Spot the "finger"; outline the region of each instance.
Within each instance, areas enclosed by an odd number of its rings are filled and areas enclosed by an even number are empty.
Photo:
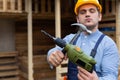
[[[57,54],[62,60],[64,58],[64,54],[60,51],[57,51],[55,52],[59,54]]]
[[[79,71],[78,71],[80,78],[84,80],[89,80],[89,77],[84,74],[83,72]]]
[[[81,72],[85,74],[87,76],[92,74],[86,70],[85,69],[78,66],[78,68],[80,71]]]
[[[57,55],[56,53],[55,57],[60,64],[63,60],[64,56],[62,52],[60,51],[56,51]]]
[[[52,56],[51,58],[51,62],[56,66],[58,66],[61,62],[62,61],[57,58],[58,57]]]
[[[54,51],[48,58],[48,62],[54,66],[57,66],[59,64],[54,55]]]
[[[53,64],[57,66],[60,65],[63,60],[62,58],[64,57],[64,56],[61,51],[56,51],[52,53],[51,56],[51,60]]]
[[[59,65],[60,65],[60,64],[55,57],[52,56],[49,61],[50,61],[51,64],[56,67]]]
[[[84,80],[80,75],[80,73],[77,74],[78,80]]]
[[[84,69],[80,67],[78,67],[79,71],[83,74],[80,75],[86,80],[89,79],[93,79],[93,75],[91,73]]]
[[[55,60],[51,63],[56,67],[60,65],[60,62],[59,64],[57,60]]]

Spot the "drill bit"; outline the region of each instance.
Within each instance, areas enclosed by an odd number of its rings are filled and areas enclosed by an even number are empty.
[[[57,39],[56,38],[52,36],[43,30],[41,30],[41,32],[53,39]]]

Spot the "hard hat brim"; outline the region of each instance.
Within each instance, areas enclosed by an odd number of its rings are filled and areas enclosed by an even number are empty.
[[[99,10],[101,12],[102,12],[102,8],[100,4],[93,1],[87,1],[85,2],[80,2],[76,3],[74,11],[77,16],[78,14],[78,8],[83,5],[88,4],[92,4],[96,6]]]

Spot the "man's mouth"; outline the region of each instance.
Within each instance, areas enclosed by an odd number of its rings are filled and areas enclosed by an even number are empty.
[[[92,19],[88,18],[84,20],[88,21],[86,22],[91,22]]]

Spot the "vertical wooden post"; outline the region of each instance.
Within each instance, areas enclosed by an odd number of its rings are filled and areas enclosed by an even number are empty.
[[[3,11],[3,0],[0,0],[0,11]]]
[[[7,9],[7,0],[3,0],[3,11],[4,13]]]
[[[43,13],[44,15],[45,11],[45,0],[41,0],[41,13]]]
[[[35,6],[35,13],[38,13],[38,9],[39,11],[38,6],[38,0],[34,0]]]
[[[48,13],[51,13],[51,5],[52,1],[50,0],[48,0],[47,5],[48,3],[48,8],[47,6],[48,10]]]
[[[109,6],[110,6],[108,2],[110,0],[105,0],[105,5],[106,3],[105,8],[105,14],[109,14]]]
[[[114,14],[115,16],[116,8],[116,4],[115,6],[116,0],[113,0],[111,1],[112,3],[111,7],[112,5],[112,14]]]
[[[60,12],[61,14],[60,9],[60,0],[55,0],[55,31],[56,37],[61,37],[61,20],[60,17],[61,19],[61,15]],[[56,69],[56,80],[59,80],[60,75],[59,74],[59,70],[60,66],[59,65]]]
[[[32,41],[32,0],[27,0],[28,12],[28,23],[27,21],[28,25],[28,80],[34,80],[33,75],[33,54]]]
[[[120,53],[120,0],[116,0],[116,42]]]
[[[14,12],[15,10],[15,0],[10,0],[10,5],[11,3],[10,7],[12,8],[10,8],[11,10],[9,11]]]
[[[28,12],[28,1],[30,0],[25,0],[25,12]]]
[[[22,12],[22,0],[18,0],[18,11],[21,12]]]
[[[61,15],[60,12],[61,14],[60,9],[60,0],[55,0],[55,27],[56,37],[61,37]]]

